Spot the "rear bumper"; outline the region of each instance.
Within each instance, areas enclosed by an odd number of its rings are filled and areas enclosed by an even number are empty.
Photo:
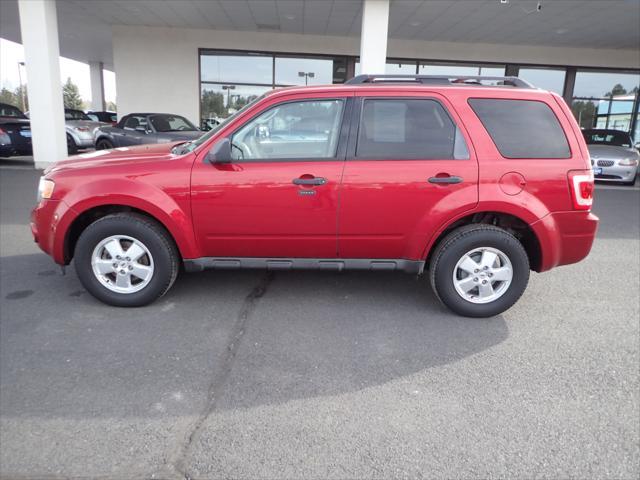
[[[538,270],[545,271],[557,266],[576,263],[586,258],[592,247],[598,227],[599,219],[592,212],[572,211],[565,212],[553,212],[531,225],[539,240],[542,254],[541,264]]]

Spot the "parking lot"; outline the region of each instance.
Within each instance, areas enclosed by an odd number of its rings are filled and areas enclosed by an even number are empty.
[[[65,274],[33,243],[27,223],[39,173],[17,160],[0,164],[1,264],[0,291],[0,475],[4,478],[340,478],[591,478],[636,479],[640,474],[640,299],[640,189],[598,185],[594,211],[602,219],[595,246],[586,262],[531,276],[529,287],[517,305],[503,315],[490,319],[457,318],[437,303],[426,280],[401,273],[237,272],[212,271],[181,276],[171,291],[157,303],[141,309],[119,309],[103,305],[84,292],[72,267]]]

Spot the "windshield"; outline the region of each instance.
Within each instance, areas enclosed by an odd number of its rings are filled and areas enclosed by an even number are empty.
[[[585,130],[583,133],[585,140],[588,145],[595,145],[618,146],[630,148],[632,144],[630,136],[625,132],[613,130]]]
[[[79,110],[74,110],[66,109],[65,112],[65,120],[90,120],[92,119],[83,112]]]
[[[167,115],[161,114],[159,115],[153,115],[149,117],[151,124],[157,132],[168,132],[191,131],[197,131],[198,129],[186,119],[183,117],[175,115]]]
[[[192,151],[203,144],[213,136],[225,125],[231,120],[237,116],[240,115],[264,98],[265,98],[266,94],[257,97],[253,100],[231,115],[221,123],[216,126],[197,139],[192,141],[177,145],[173,149],[173,154],[184,154]]]
[[[7,117],[23,118],[27,118],[19,109],[13,106],[9,105],[2,104],[1,106],[0,104],[0,116]]]

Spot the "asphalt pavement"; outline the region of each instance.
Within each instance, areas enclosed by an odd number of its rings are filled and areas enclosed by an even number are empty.
[[[583,263],[532,276],[527,292],[510,311],[491,319],[458,318],[439,305],[425,279],[400,273],[216,271],[182,275],[168,294],[152,306],[123,310],[100,304],[83,290],[72,268],[64,275],[33,243],[27,223],[39,173],[21,164],[0,164],[0,476],[8,479],[61,478],[260,478],[267,479],[460,478],[589,478],[636,479],[640,476],[640,188],[598,187],[594,209],[602,221],[592,253]]]

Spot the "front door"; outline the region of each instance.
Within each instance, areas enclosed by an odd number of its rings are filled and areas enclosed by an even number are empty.
[[[205,256],[216,257],[335,258],[337,254],[337,222],[338,194],[344,161],[344,134],[341,133],[347,98],[319,98],[300,100],[291,99],[267,106],[228,136],[231,140],[233,161],[228,164],[213,164],[205,162],[199,156],[192,173],[192,211],[195,231]]]
[[[450,107],[445,107],[445,100],[434,95],[410,98],[378,96],[372,91],[358,92],[351,137],[343,177],[339,218],[339,257],[344,258],[376,258],[420,260],[432,234],[448,219],[475,206],[478,200],[478,164]]]

